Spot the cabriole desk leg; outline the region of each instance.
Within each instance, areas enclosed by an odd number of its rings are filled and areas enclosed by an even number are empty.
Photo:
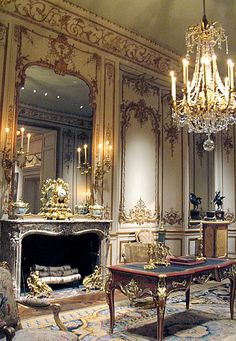
[[[235,296],[236,282],[236,278],[234,275],[231,279],[230,277],[230,309],[231,319],[235,318],[234,317],[234,302]]]
[[[107,280],[105,284],[105,290],[106,300],[109,307],[110,317],[110,326],[109,333],[113,333],[113,328],[115,320],[115,316],[114,299],[114,294],[115,288],[112,287],[112,274],[110,273]]]
[[[189,310],[190,300],[190,285],[186,291],[186,310]]]

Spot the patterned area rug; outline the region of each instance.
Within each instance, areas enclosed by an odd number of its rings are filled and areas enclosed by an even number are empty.
[[[192,289],[190,311],[185,311],[185,296],[182,294],[172,296],[168,299],[165,317],[165,340],[178,341],[204,340],[211,341],[215,340],[236,341],[236,320],[230,321],[229,298],[229,284],[217,285],[212,284],[203,290],[203,286],[198,286]],[[86,308],[61,313],[61,318],[68,328],[71,331],[78,335],[80,340],[86,341],[125,340],[139,341],[144,340],[156,340],[156,309],[148,307],[152,303],[145,300],[137,302],[135,307],[130,307],[129,302],[126,300],[115,303],[116,321],[113,335],[109,335],[109,313],[107,304]],[[57,330],[52,315],[45,315],[38,318],[34,318],[22,320],[22,324],[24,328],[48,328]]]

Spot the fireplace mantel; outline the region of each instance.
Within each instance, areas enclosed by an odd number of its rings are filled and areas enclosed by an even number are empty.
[[[15,285],[16,297],[20,297],[21,273],[22,241],[26,236],[34,234],[42,234],[52,236],[60,236],[79,235],[89,233],[96,233],[101,241],[100,254],[100,264],[105,267],[106,265],[109,243],[109,233],[111,222],[110,220],[94,220],[88,219],[60,220],[52,220],[36,219],[28,220],[18,219],[16,220],[0,220],[1,234],[1,246],[0,257],[2,261],[7,261],[10,267],[13,279]]]

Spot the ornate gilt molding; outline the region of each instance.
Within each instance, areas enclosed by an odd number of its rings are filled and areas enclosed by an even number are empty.
[[[180,134],[180,131],[177,126],[173,121],[172,117],[171,100],[170,94],[169,92],[163,96],[162,97],[162,104],[164,104],[169,108],[165,116],[163,112],[163,121],[164,120],[163,124],[165,141],[169,141],[170,146],[171,158],[172,156],[173,158],[175,145],[178,143],[178,139]],[[163,105],[162,109],[162,111],[164,107]]]
[[[123,293],[127,296],[130,301],[132,301],[137,298],[139,298],[147,294],[152,296],[152,294],[151,290],[146,288],[144,289],[143,289],[139,287],[139,283],[133,279],[131,279],[129,283],[126,284],[118,283],[118,286]]]
[[[106,79],[108,79],[108,81],[109,87],[114,81],[114,75],[115,77],[114,72],[115,74],[114,65],[111,63],[107,62],[105,65],[106,75]]]
[[[173,124],[173,120],[170,121],[172,122],[166,123],[164,124],[165,140],[166,142],[167,140],[170,144],[171,153],[171,157],[173,157],[174,153],[174,147],[175,145],[178,141],[179,131],[177,126]]]
[[[125,131],[130,125],[130,121],[132,113],[133,113],[135,118],[139,122],[141,127],[148,121],[148,120],[150,116],[153,132],[159,136],[160,132],[160,115],[158,111],[154,108],[150,106],[147,106],[145,101],[144,99],[140,99],[137,103],[132,101],[126,101],[121,104],[122,122],[122,127]]]
[[[153,222],[157,222],[158,217],[156,212],[152,213],[151,210],[147,209],[147,208],[143,200],[140,198],[139,200],[134,207],[134,208],[129,210],[129,214],[127,215],[122,209],[120,212],[119,218],[119,222],[132,223],[136,223],[140,225],[145,223],[146,222],[150,223]]]
[[[163,220],[164,224],[174,225],[175,224],[181,224],[183,220],[181,214],[177,211],[174,210],[174,208],[170,208],[170,211],[165,211],[165,213],[163,217]]]
[[[86,129],[92,129],[92,120],[90,121],[79,118],[78,116],[65,113],[54,112],[49,110],[37,108],[25,105],[21,105],[19,109],[19,117],[22,118],[30,119],[34,119],[42,121],[46,121],[59,124],[76,127]]]
[[[200,134],[196,135],[195,136],[195,141],[196,147],[196,151],[200,161],[200,165],[202,165],[202,163],[205,153],[206,153],[203,147],[203,143],[205,139],[205,137],[204,137]]]
[[[231,129],[227,129],[227,130],[222,132],[223,148],[223,149],[226,154],[226,158],[228,163],[229,161],[229,157],[234,147],[233,143],[232,128]]]
[[[1,0],[1,4],[4,11],[12,13],[29,21],[38,23],[44,27],[48,27],[74,38],[82,42],[104,50],[110,53],[135,63],[162,74],[167,74],[172,69],[179,70],[178,57],[171,52],[162,48],[158,45],[131,32],[117,25],[95,15],[78,7],[73,7],[73,12],[62,8],[42,0]],[[173,56],[175,60],[171,60],[168,54]],[[82,16],[85,12],[86,16]],[[102,24],[98,23],[99,20]]]
[[[0,24],[0,42],[4,42],[6,37],[7,27],[1,23]]]
[[[231,224],[232,223],[235,221],[235,216],[234,212],[233,212],[228,208],[225,213],[224,216],[227,222],[228,220]]]
[[[156,86],[152,84],[147,80],[146,81],[145,75],[141,75],[136,77],[127,75],[123,75],[123,80],[124,84],[127,84],[128,88],[132,89],[135,93],[143,97],[158,96],[159,96],[160,91],[159,87]]]

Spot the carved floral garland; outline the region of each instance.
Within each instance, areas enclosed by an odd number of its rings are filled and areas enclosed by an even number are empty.
[[[183,220],[179,212],[174,210],[174,208],[170,208],[170,211],[165,211],[165,213],[163,217],[163,220],[164,224],[174,225],[175,224],[179,224],[179,225],[181,224]]]
[[[129,210],[129,214],[127,216],[122,209],[120,212],[119,221],[121,222],[132,223],[136,223],[140,225],[144,223],[145,222],[156,222],[157,220],[157,215],[154,211],[154,213],[151,213],[151,210],[147,209],[146,205],[142,199],[140,198],[134,207],[134,208]]]

